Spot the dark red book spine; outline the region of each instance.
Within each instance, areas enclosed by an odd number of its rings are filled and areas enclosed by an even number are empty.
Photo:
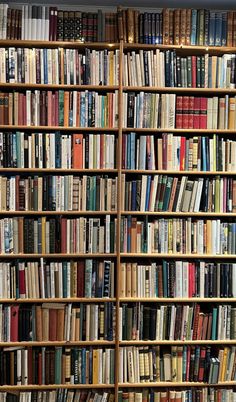
[[[19,304],[18,306],[13,305],[12,307],[11,305],[11,317],[10,324],[11,322],[10,329],[10,341],[13,342],[18,342],[18,331],[19,313]]]
[[[85,268],[85,266],[84,261],[79,261],[77,264],[77,297],[83,297],[84,295],[84,278],[85,272],[84,274]]]
[[[196,56],[192,56],[192,88],[196,88]]]
[[[184,129],[188,129],[189,127],[189,97],[187,96],[183,96],[182,109],[183,116],[182,119],[182,128]]]
[[[183,97],[181,96],[177,96],[176,101],[176,128],[178,129],[182,128],[183,120],[183,113],[182,115],[183,109],[182,111],[183,105]]]
[[[203,97],[201,97],[200,100],[200,121],[199,128],[202,129],[206,129],[207,127],[207,98]]]
[[[61,218],[61,253],[66,253],[67,237],[67,219],[65,218]]]
[[[194,109],[193,128],[195,129],[199,129],[200,126],[199,121],[200,105],[200,99],[199,97],[195,97],[194,100]]]
[[[193,124],[194,108],[194,98],[195,97],[191,96],[189,98],[189,106],[188,123],[188,128],[191,129],[192,129],[194,124]]]

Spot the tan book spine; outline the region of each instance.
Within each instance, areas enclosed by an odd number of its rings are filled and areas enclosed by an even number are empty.
[[[179,45],[180,43],[180,9],[175,9],[174,12],[174,43],[175,45]]]
[[[135,35],[135,31],[134,14],[134,10],[130,8],[128,8],[127,11],[127,31],[128,43],[134,43]]]
[[[131,263],[126,263],[126,296],[130,298],[132,294],[131,284],[132,284],[131,266]]]
[[[43,310],[42,308],[42,341],[48,341],[49,339],[49,309],[44,308]]]
[[[186,39],[185,44],[187,45],[191,45],[191,8],[188,8],[186,11]]]
[[[163,9],[163,44],[165,45],[169,45],[169,11],[171,10],[167,9]]]
[[[63,341],[64,339],[64,333],[65,315],[65,310],[63,309],[59,309],[57,312],[57,340],[59,341]]]
[[[36,337],[37,341],[41,342],[43,340],[42,325],[42,310],[41,306],[36,306]]]
[[[131,285],[132,283],[131,292],[131,296],[133,297],[137,297],[137,283],[136,279],[137,275],[137,263],[132,263],[131,270]]]
[[[174,44],[174,10],[170,9],[172,10],[169,10],[169,43],[170,45]]]
[[[121,263],[120,278],[120,297],[126,297],[126,263]]]
[[[227,45],[228,47],[232,47],[233,45],[233,11],[229,11],[227,14]]]
[[[181,9],[180,16],[180,44],[185,45],[186,43],[186,21],[186,9]]]

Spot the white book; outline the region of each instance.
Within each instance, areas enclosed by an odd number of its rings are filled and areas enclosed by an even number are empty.
[[[198,185],[196,197],[194,207],[194,212],[198,212],[199,211],[201,198],[203,185],[203,178],[199,178],[201,179],[198,179]]]
[[[183,198],[184,193],[187,182],[187,177],[185,176],[183,176],[181,180],[181,182],[178,198],[176,206],[176,212],[180,212],[182,208]]]
[[[176,282],[175,297],[178,298],[178,297],[182,298],[183,296],[183,265],[182,261],[176,261]]]

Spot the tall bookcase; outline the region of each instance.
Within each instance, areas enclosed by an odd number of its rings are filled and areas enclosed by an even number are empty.
[[[5,125],[0,125],[0,131],[5,132],[21,131],[27,133],[35,132],[50,133],[57,131],[74,135],[78,133],[89,134],[113,133],[117,141],[116,165],[114,169],[36,168],[1,168],[1,175],[9,176],[56,175],[107,175],[117,180],[117,209],[113,211],[8,211],[0,211],[1,217],[48,217],[55,216],[74,218],[78,217],[103,218],[107,216],[116,219],[116,247],[114,252],[102,253],[35,253],[1,254],[0,258],[4,261],[18,260],[23,261],[29,261],[43,259],[47,261],[80,260],[95,259],[99,261],[110,260],[115,263],[115,288],[114,297],[89,297],[1,299],[0,303],[10,305],[53,303],[71,303],[75,305],[82,302],[86,304],[98,304],[112,302],[116,308],[116,313],[115,317],[116,325],[115,335],[112,341],[101,340],[93,341],[48,341],[1,342],[1,348],[6,348],[22,346],[31,347],[54,347],[61,346],[67,348],[75,346],[98,348],[109,348],[114,349],[114,383],[84,384],[1,385],[0,392],[8,392],[35,390],[74,389],[102,389],[114,392],[116,401],[126,399],[128,391],[137,392],[141,389],[157,389],[161,391],[174,389],[186,390],[196,388],[232,388],[236,386],[236,381],[221,381],[214,384],[196,381],[163,381],[121,382],[118,377],[121,369],[121,348],[136,346],[142,348],[156,346],[167,348],[169,355],[171,346],[210,346],[215,347],[236,345],[236,339],[198,340],[120,340],[120,310],[123,305],[131,306],[136,303],[155,306],[176,304],[181,305],[192,305],[198,302],[203,307],[210,303],[217,307],[221,303],[234,304],[236,300],[232,297],[130,297],[121,295],[124,277],[121,271],[123,263],[138,263],[145,265],[164,260],[171,262],[180,261],[192,262],[197,261],[219,262],[223,264],[235,262],[236,254],[156,253],[121,252],[122,220],[126,216],[144,219],[165,218],[182,219],[189,218],[207,220],[215,218],[234,221],[236,213],[198,212],[171,212],[127,211],[122,209],[122,175],[124,174],[131,180],[136,180],[137,176],[168,175],[174,177],[188,176],[194,179],[201,177],[213,178],[217,176],[232,178],[236,175],[235,171],[202,171],[146,169],[126,169],[122,168],[123,144],[124,136],[128,133],[134,132],[138,135],[151,135],[158,138],[164,133],[170,133],[189,137],[206,135],[210,137],[214,134],[233,139],[236,130],[224,129],[213,129],[137,128],[132,127],[128,128],[123,126],[124,107],[123,100],[124,94],[145,92],[160,94],[171,94],[191,96],[211,96],[230,95],[235,96],[236,89],[157,87],[123,86],[123,58],[126,52],[143,50],[148,51],[158,49],[162,51],[175,50],[177,55],[211,55],[218,56],[229,53],[235,53],[235,48],[173,45],[158,45],[128,44],[121,41],[115,44],[101,43],[52,42],[32,41],[15,41],[1,40],[0,46],[6,48],[18,47],[23,48],[50,49],[60,48],[67,49],[78,49],[83,53],[86,48],[94,50],[119,50],[119,80],[118,85],[80,85],[22,84],[0,83],[1,91],[5,92],[35,90],[95,91],[102,94],[117,92],[118,110],[118,126],[102,128],[98,127],[39,126]],[[168,399],[159,399],[164,401]]]

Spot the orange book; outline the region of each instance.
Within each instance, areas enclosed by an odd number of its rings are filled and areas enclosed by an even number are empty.
[[[68,127],[69,125],[69,101],[70,93],[67,91],[65,91],[64,94],[64,126]]]
[[[64,339],[64,322],[65,312],[64,308],[57,310],[57,319],[56,324],[57,324],[56,328],[57,340],[59,341],[63,341]]]
[[[57,341],[57,310],[52,308],[50,309],[49,310],[49,340],[52,341]]]
[[[73,154],[72,158],[73,168],[76,169],[82,169],[83,167],[83,134],[73,134]]]
[[[232,47],[233,45],[233,11],[229,11],[227,14],[227,45],[228,47]]]

